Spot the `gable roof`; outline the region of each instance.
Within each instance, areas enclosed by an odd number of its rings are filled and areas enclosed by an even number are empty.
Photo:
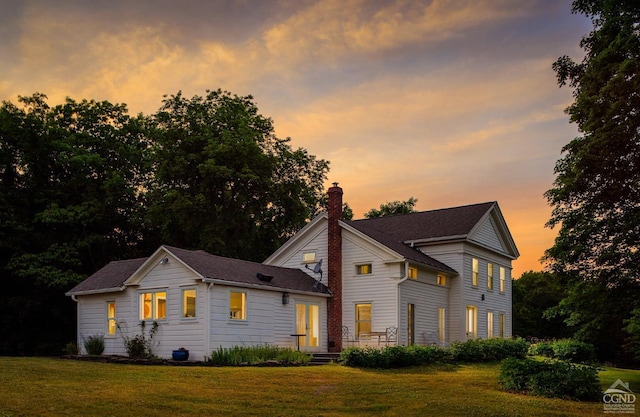
[[[483,220],[492,213],[496,215],[503,233],[510,255],[515,258],[519,255],[496,201],[475,204],[399,215],[394,215],[377,218],[348,221],[349,225],[373,238],[406,257],[419,261],[421,260],[411,257],[414,252],[422,252],[413,248],[413,243],[422,243],[431,241],[464,240],[469,238]]]
[[[195,251],[187,250],[169,246],[162,246],[151,257],[111,262],[66,293],[67,296],[123,291],[127,286],[132,284],[137,272],[142,270],[157,257],[158,253],[167,253],[172,255],[179,261],[198,275],[203,279],[237,286],[261,288],[269,290],[288,291],[322,294],[330,294],[327,287],[299,269],[288,268],[266,265],[259,263],[229,258],[213,255],[201,250]]]

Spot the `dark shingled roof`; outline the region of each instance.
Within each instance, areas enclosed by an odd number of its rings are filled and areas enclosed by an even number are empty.
[[[68,292],[67,295],[73,295],[78,293],[95,292],[120,289],[124,283],[148,258],[138,258],[129,260],[113,261],[108,264],[80,283]]]
[[[478,204],[399,215],[386,216],[378,218],[347,221],[346,223],[398,253],[406,258],[446,271],[455,272],[452,268],[432,258],[420,251],[403,242],[431,239],[443,239],[455,237],[466,237],[488,211],[494,206],[495,202],[487,202]]]
[[[163,247],[203,277],[242,285],[262,286],[266,289],[296,291],[320,293],[329,293],[328,288],[322,284],[316,285],[316,280],[300,269],[286,268],[266,265],[259,263],[217,256],[200,250],[196,251],[186,250],[169,246]],[[67,295],[75,295],[84,293],[105,292],[112,290],[119,290],[125,282],[148,258],[143,258],[124,261],[113,261],[92,275],[68,292]]]

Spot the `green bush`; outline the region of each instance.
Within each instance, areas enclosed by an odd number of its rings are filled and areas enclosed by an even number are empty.
[[[146,325],[145,321],[140,321],[141,334],[137,335],[132,338],[128,337],[124,337],[125,348],[128,356],[134,359],[150,359],[155,357],[153,350],[155,344],[154,339],[159,327],[158,323],[154,321],[148,335],[145,334]]]
[[[579,363],[592,363],[596,361],[595,347],[591,344],[571,339],[563,339],[558,341],[548,342],[542,342],[532,345],[530,349],[530,354],[542,356]]]
[[[63,354],[68,355],[76,356],[80,353],[80,349],[79,345],[75,342],[68,342],[63,350]]]
[[[431,346],[415,346],[392,346],[379,349],[370,347],[362,348],[353,347],[343,350],[340,355],[339,359],[344,365],[352,367],[369,368],[379,368],[383,369],[425,365],[444,361],[448,355],[447,351],[439,347]]]
[[[83,338],[84,345],[85,351],[86,349],[87,354],[99,356],[103,353],[105,348],[104,337],[103,335],[96,334],[85,339]]]
[[[504,390],[520,392],[541,396],[575,400],[598,401],[601,394],[597,368],[589,365],[577,364],[560,360],[550,360],[540,361],[533,359],[521,359],[511,358],[503,361],[499,379]]]
[[[258,365],[267,361],[276,361],[284,365],[308,364],[312,358],[306,353],[276,346],[266,344],[257,346],[245,347],[237,346],[229,348],[220,347],[219,349],[213,351],[209,360],[209,364],[219,366]]]
[[[509,339],[494,338],[490,339],[477,339],[464,342],[456,342],[451,345],[450,351],[452,359],[457,362],[487,362],[500,360],[513,357],[518,358],[524,358],[527,354],[529,350],[529,344],[522,338]]]

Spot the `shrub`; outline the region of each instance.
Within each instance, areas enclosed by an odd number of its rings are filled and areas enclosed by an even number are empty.
[[[125,336],[124,337],[125,348],[128,356],[135,359],[149,359],[155,357],[153,350],[155,346],[154,337],[157,332],[159,326],[158,323],[154,321],[147,337],[145,333],[146,324],[145,321],[140,321],[141,334],[137,335],[132,338]]]
[[[104,337],[103,335],[96,334],[85,339],[83,338],[84,345],[85,351],[86,349],[87,354],[99,356],[103,353],[105,348]]]
[[[75,342],[68,342],[63,350],[64,355],[70,355],[75,356],[79,354],[80,350],[79,345]]]
[[[535,395],[575,400],[598,401],[601,394],[597,368],[589,365],[577,364],[560,360],[550,360],[540,361],[533,359],[521,359],[511,358],[504,361],[502,365],[499,379],[502,386],[505,390],[529,393]]]
[[[431,346],[415,346],[392,346],[381,349],[371,348],[373,347],[361,348],[353,347],[342,351],[339,360],[346,366],[365,368],[379,368],[388,369],[431,364],[443,361],[447,358],[448,354],[446,350],[439,347]]]
[[[257,365],[269,361],[277,361],[283,365],[304,364],[308,364],[311,358],[308,354],[290,349],[266,344],[257,346],[245,347],[237,346],[229,348],[220,347],[219,349],[213,351],[209,360],[209,364],[220,366]]]
[[[596,361],[595,347],[591,344],[571,339],[565,339],[551,342],[541,342],[531,346],[529,354],[542,356],[579,363],[592,363]]]
[[[501,360],[509,357],[523,358],[527,355],[529,348],[528,342],[521,338],[509,339],[494,338],[486,340],[480,339],[471,340],[464,342],[456,342],[451,345],[450,351],[453,360],[457,362],[485,362]]]

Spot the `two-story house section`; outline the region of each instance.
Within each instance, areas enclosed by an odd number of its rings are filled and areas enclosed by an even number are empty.
[[[397,329],[397,344],[435,344],[444,345],[473,338],[511,337],[511,262],[519,255],[497,203],[493,202],[417,213],[351,221],[341,219],[342,189],[335,184],[329,191],[329,212],[317,217],[264,262],[268,264],[292,268],[303,266],[312,277],[315,265],[322,260],[323,277],[333,296],[328,301],[328,345],[331,350],[340,350],[347,341],[341,336],[340,329],[347,329],[351,338],[361,344],[363,335],[380,334],[391,328]]]

